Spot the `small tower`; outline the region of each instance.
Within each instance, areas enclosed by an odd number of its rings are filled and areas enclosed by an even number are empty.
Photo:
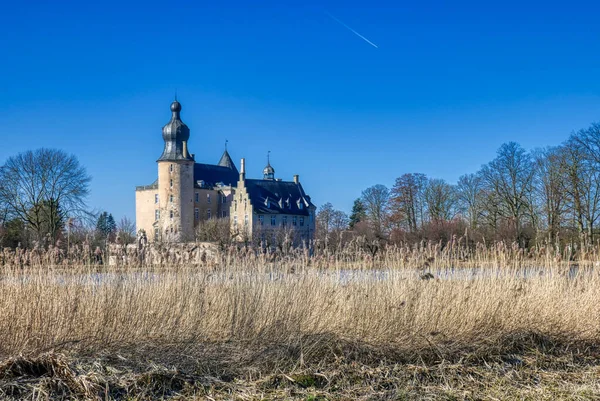
[[[227,142],[229,141],[226,141],[225,148],[224,152],[219,161],[217,165],[223,167],[229,168],[237,174],[238,174],[238,171],[236,167],[227,150]]]
[[[263,170],[263,179],[268,180],[274,180],[275,178],[274,176],[275,172],[274,168],[270,165],[270,150],[268,153],[268,161],[267,165]]]
[[[193,201],[194,187],[194,159],[188,150],[188,142],[191,130],[180,119],[181,104],[176,100],[169,106],[172,113],[171,120],[163,127],[162,132],[164,143],[163,153],[157,161],[158,167],[159,218],[156,223],[159,231],[159,238],[163,241],[188,241],[194,239],[194,205]]]

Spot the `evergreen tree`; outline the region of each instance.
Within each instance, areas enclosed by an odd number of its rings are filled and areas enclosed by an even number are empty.
[[[105,211],[99,214],[96,226],[97,231],[105,236],[108,236],[116,231],[116,224],[112,214],[107,214],[109,213]]]
[[[107,212],[101,212],[99,216],[97,221],[96,228],[97,231],[104,234],[107,234],[107,227],[106,229],[107,221]]]
[[[109,234],[115,233],[117,228],[116,223],[112,215],[113,214],[109,214],[106,220],[107,230]]]
[[[366,212],[365,207],[360,198],[359,198],[355,200],[353,205],[349,223],[350,228],[352,228],[358,223],[363,220],[364,220]]]

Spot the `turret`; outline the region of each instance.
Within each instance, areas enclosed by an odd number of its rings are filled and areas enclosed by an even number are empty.
[[[159,239],[163,241],[189,241],[194,239],[194,204],[193,200],[194,188],[194,160],[188,149],[188,142],[190,135],[190,130],[180,119],[181,104],[176,100],[169,106],[172,113],[171,120],[163,127],[162,132],[164,143],[164,149],[161,157],[157,160],[158,168],[158,177],[159,211],[158,220],[154,223],[159,230]]]
[[[268,153],[268,161],[267,165],[263,170],[263,179],[268,180],[274,180],[275,178],[274,176],[275,172],[274,168],[270,165],[270,150]]]

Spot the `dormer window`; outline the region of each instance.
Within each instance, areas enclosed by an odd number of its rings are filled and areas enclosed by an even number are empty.
[[[304,205],[302,201],[300,201],[298,206],[300,210],[303,210],[303,207]]]

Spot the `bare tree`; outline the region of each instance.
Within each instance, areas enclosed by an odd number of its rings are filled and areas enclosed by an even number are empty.
[[[592,123],[588,128],[580,130],[570,137],[569,141],[580,146],[581,151],[586,155],[588,160],[593,161],[595,165],[600,166],[600,123]]]
[[[365,206],[367,218],[374,231],[376,236],[381,237],[385,236],[385,226],[388,214],[388,204],[390,196],[390,192],[388,188],[383,185],[379,184],[365,189],[362,193],[361,200]]]
[[[136,239],[135,223],[127,217],[125,215],[117,224],[116,228],[117,232],[117,236],[119,237],[121,242],[125,244],[129,244],[134,243]]]
[[[330,248],[330,245],[335,244],[334,251],[341,244],[343,232],[348,229],[349,221],[348,215],[342,211],[334,209],[333,205],[329,202],[320,207],[316,217],[317,233],[317,238],[323,242],[326,248]]]
[[[574,222],[582,239],[586,238],[593,242],[594,230],[595,224],[599,217],[600,211],[600,173],[594,157],[590,155],[588,147],[582,145],[581,139],[574,135],[562,148],[561,169],[563,177],[562,184]]]
[[[196,241],[216,242],[223,248],[232,242],[232,235],[230,227],[230,223],[228,218],[211,218],[213,219],[201,220],[196,227]],[[245,229],[242,233],[235,233],[243,236],[239,237],[242,238],[244,242],[248,241],[249,234]]]
[[[56,239],[68,217],[87,213],[85,200],[89,192],[88,187],[91,179],[74,155],[69,155],[60,150],[42,148],[34,151],[27,151],[8,158],[4,165],[0,168],[0,204],[6,204],[10,218],[17,218],[25,223],[30,230],[40,239],[49,234],[53,241]]]
[[[440,224],[452,220],[456,214],[457,196],[455,188],[451,185],[441,179],[432,179],[427,182],[424,193],[424,198],[428,215],[431,221],[436,224]]]
[[[471,229],[476,229],[479,224],[479,220],[481,216],[483,204],[483,197],[484,195],[481,175],[471,173],[461,176],[458,181],[456,189],[458,208],[467,220]]]
[[[392,223],[398,227],[404,228],[411,232],[416,232],[418,228],[422,226],[424,219],[425,210],[424,193],[427,182],[427,178],[424,174],[416,173],[409,173],[397,178],[391,191],[390,210]]]
[[[491,193],[489,199],[498,202],[498,213],[512,225],[517,239],[522,240],[522,229],[530,209],[531,196],[533,192],[533,185],[534,169],[531,157],[521,146],[514,142],[510,142],[501,146],[495,159],[483,168],[481,172],[487,191]]]
[[[565,217],[567,210],[567,202],[565,192],[563,189],[564,184],[563,180],[564,178],[562,170],[564,153],[563,149],[557,147],[534,151],[533,156],[536,171],[535,182],[536,198],[540,204],[539,206],[545,219],[549,240],[552,241],[556,240]]]

